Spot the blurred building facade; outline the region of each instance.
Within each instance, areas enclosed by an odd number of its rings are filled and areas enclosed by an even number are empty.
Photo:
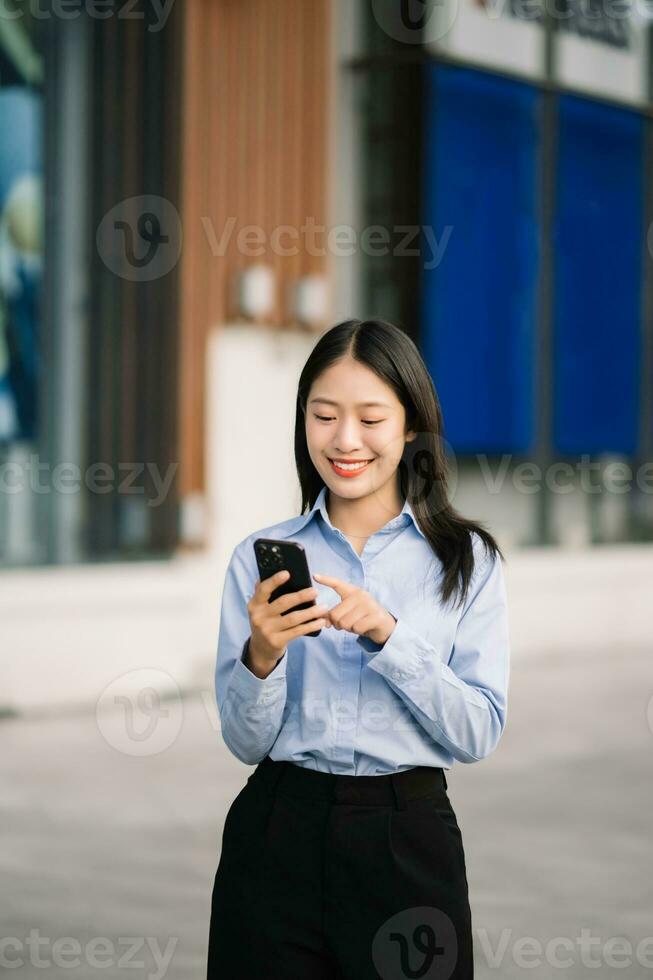
[[[83,3],[77,17],[37,16],[16,2],[0,20],[0,461],[0,553],[9,705],[91,697],[147,648],[152,662],[185,684],[205,683],[214,653],[221,576],[233,545],[252,529],[297,512],[300,500],[292,454],[294,391],[300,369],[320,331],[343,317],[379,315],[400,323],[423,350],[443,405],[456,507],[489,525],[508,548],[586,547],[653,540],[653,392],[651,55],[646,9],[588,14],[573,0],[552,10],[534,3],[464,0],[446,4],[368,0],[178,0],[167,5],[141,4],[130,17],[118,0],[99,15]],[[35,680],[44,638],[68,650]]]
[[[389,254],[364,259],[364,303],[414,325],[444,407],[448,441],[457,461],[461,496],[468,509],[487,517],[515,544],[587,545],[615,541],[652,540],[651,461],[653,457],[653,326],[651,304],[651,47],[648,4],[630,4],[619,10],[609,4],[493,2],[489,0],[395,4],[380,1],[364,5],[357,53],[349,63],[363,80],[365,131],[362,138],[364,225],[421,227],[420,255],[412,263]]]

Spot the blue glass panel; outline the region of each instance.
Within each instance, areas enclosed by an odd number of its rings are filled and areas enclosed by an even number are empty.
[[[539,253],[538,181],[539,131],[539,93],[530,85],[477,71],[445,66],[425,66],[425,139],[423,224],[432,228],[443,254],[431,261],[433,250],[425,234],[421,319],[422,350],[442,402],[447,438],[456,452],[527,452],[534,442],[534,371]]]
[[[555,348],[554,447],[563,453],[614,451],[629,454],[637,449],[641,312],[644,119],[636,113],[570,95],[560,99],[556,212],[554,245],[555,287],[554,344]]]

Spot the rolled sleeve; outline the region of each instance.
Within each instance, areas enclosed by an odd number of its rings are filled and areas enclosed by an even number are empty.
[[[506,722],[510,655],[506,589],[500,557],[496,555],[482,565],[473,577],[465,608],[457,626],[454,643],[447,662],[443,651],[425,640],[402,617],[398,619],[392,634],[380,650],[367,661],[368,666],[382,675],[431,737],[444,746],[461,762],[479,761],[495,749]]]
[[[244,699],[266,703],[270,703],[281,693],[285,694],[287,656],[285,654],[277,663],[274,668],[266,678],[258,678],[246,665],[244,660],[249,638],[243,646],[240,657],[236,660],[231,677],[231,688]]]
[[[220,718],[222,738],[229,749],[240,761],[252,765],[257,764],[267,755],[280,731],[287,694],[286,673],[287,654],[283,656],[266,678],[259,678],[246,666],[242,659],[250,636],[250,626],[247,604],[254,592],[258,574],[253,556],[249,561],[247,549],[251,545],[248,538],[234,550],[226,572],[222,599],[215,676],[216,697]]]

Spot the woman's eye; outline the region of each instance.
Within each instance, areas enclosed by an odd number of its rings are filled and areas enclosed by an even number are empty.
[[[385,420],[361,420],[364,424],[369,425],[373,425],[378,424]],[[327,417],[315,414],[315,418],[318,420],[328,422],[333,420],[333,417]]]

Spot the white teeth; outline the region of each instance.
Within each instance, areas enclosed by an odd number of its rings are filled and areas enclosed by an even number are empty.
[[[331,460],[338,468],[348,470],[355,470],[363,468],[370,461],[363,461],[359,463],[343,463]]]

